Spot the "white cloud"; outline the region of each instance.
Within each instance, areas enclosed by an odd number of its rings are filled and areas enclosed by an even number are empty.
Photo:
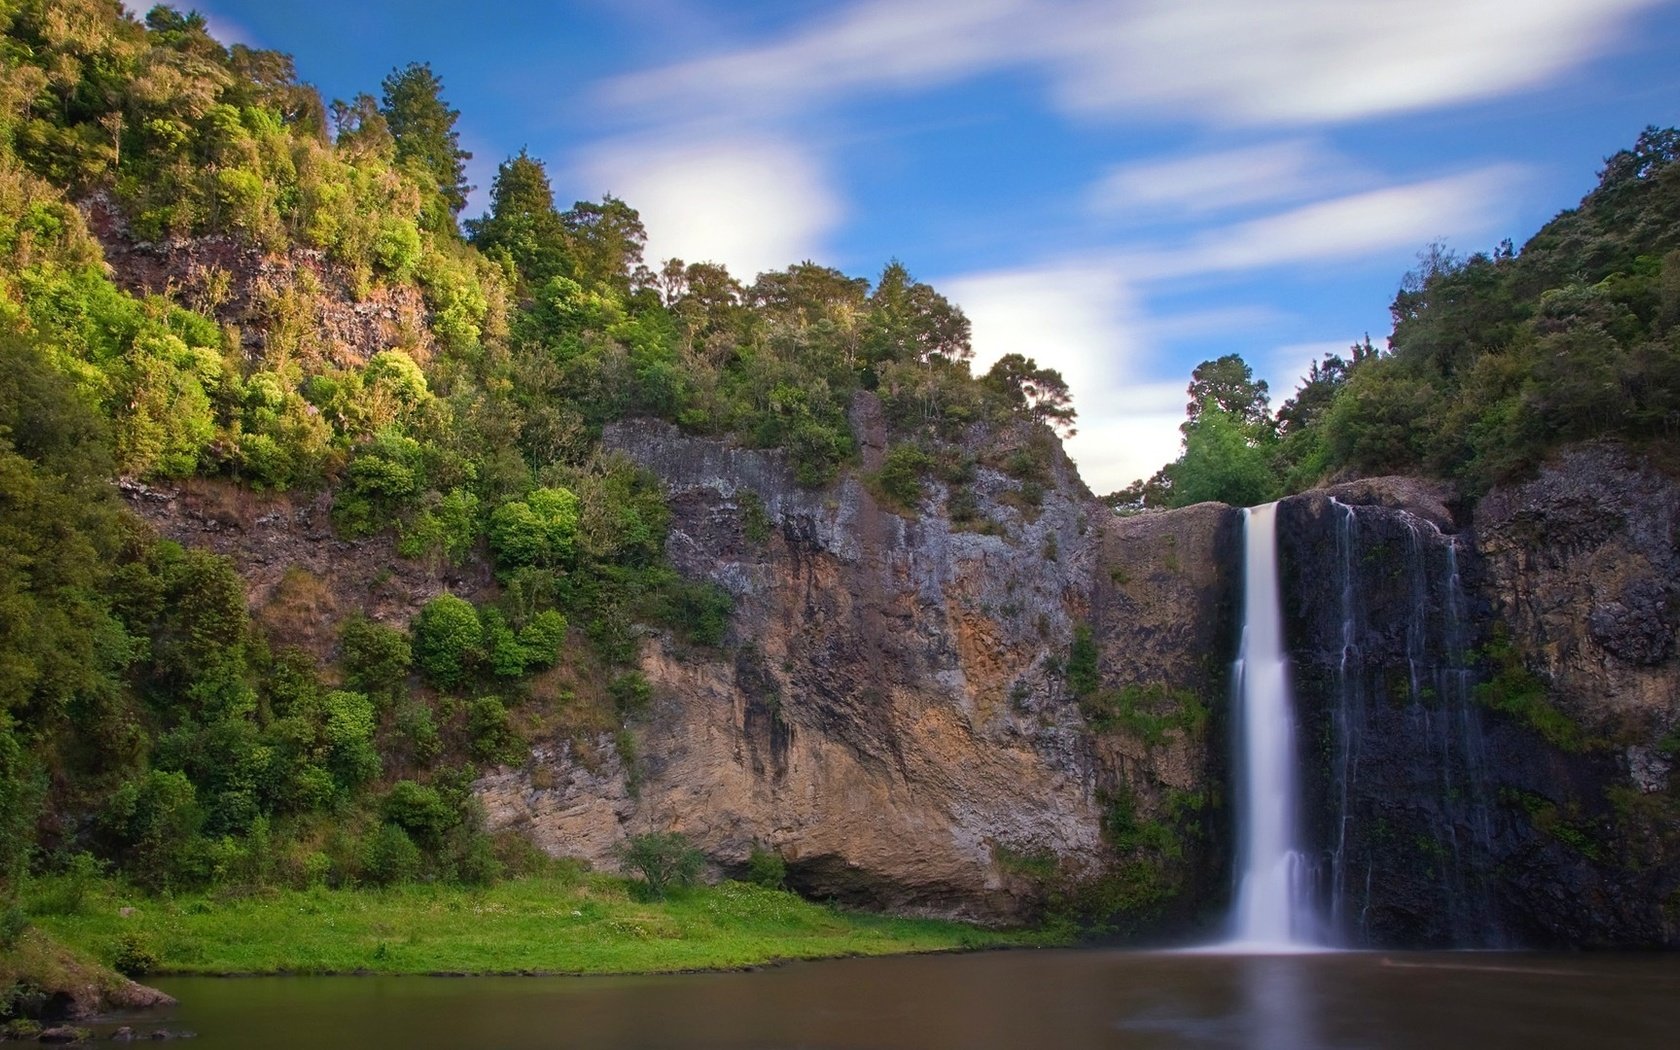
[[[1088,203],[1097,214],[1124,217],[1132,214],[1168,211],[1195,215],[1250,205],[1299,200],[1344,181],[1351,164],[1316,143],[1297,140],[1163,159],[1155,159],[1111,167],[1088,191]]]
[[[1070,109],[1099,112],[1145,109],[1190,112],[1230,123],[1328,123],[1454,104],[1532,88],[1610,49],[1625,29],[1629,16],[1662,0],[1267,0],[1232,0],[1097,2],[1073,5],[1050,48],[1057,98]]]
[[[635,205],[649,234],[645,255],[652,265],[669,258],[723,263],[737,277],[750,281],[756,274],[823,255],[823,239],[842,218],[843,207],[816,157],[789,141],[767,136],[739,135],[702,140],[689,137],[611,141],[594,147],[581,163],[580,179],[598,195],[609,192]]]
[[[607,101],[668,120],[675,113],[788,114],[854,94],[925,87],[1005,69],[1037,70],[1049,79],[1054,100],[1070,112],[1187,114],[1221,124],[1332,123],[1490,98],[1536,86],[1613,48],[1634,14],[1663,0],[1218,0],[940,0],[911,4],[890,0],[861,0],[769,41],[616,79],[607,85]]]
[[[1191,275],[1254,270],[1275,266],[1344,260],[1380,251],[1411,247],[1437,236],[1461,239],[1485,232],[1501,213],[1513,185],[1524,177],[1523,169],[1506,164],[1456,175],[1335,198],[1205,233],[1185,248],[1135,256],[1127,265],[1138,280],[1158,280]]]
[[[1273,348],[1251,363],[1258,378],[1267,381],[1274,410],[1294,394],[1313,365],[1320,362],[1329,354],[1340,355],[1345,361],[1350,356],[1349,347],[1361,337],[1356,336],[1340,340],[1290,344]]]
[[[1015,351],[1062,372],[1078,412],[1078,434],[1065,444],[1087,484],[1098,493],[1113,491],[1140,477],[1146,477],[1177,455],[1184,400],[1182,382],[1156,383],[1142,380],[1151,363],[1150,320],[1142,315],[1130,288],[1105,257],[1094,257],[1017,270],[997,271],[938,279],[937,286],[968,315],[972,324],[976,372],[983,372],[1002,355]]]

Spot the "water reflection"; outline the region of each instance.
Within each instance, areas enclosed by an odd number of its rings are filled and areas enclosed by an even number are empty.
[[[1672,956],[1385,955],[1361,953],[1274,956],[1074,951],[1046,951],[795,964],[762,972],[627,978],[372,978],[180,979],[157,982],[184,1004],[159,1022],[198,1031],[194,1050],[369,1047],[587,1047],[597,1050],[673,1047],[731,1050],[782,1048],[905,1050],[1036,1048],[1300,1050],[1474,1046],[1481,1050],[1546,1050],[1553,1047],[1670,1045],[1680,1021],[1680,960]]]

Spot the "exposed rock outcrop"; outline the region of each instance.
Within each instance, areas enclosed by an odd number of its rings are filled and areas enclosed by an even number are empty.
[[[491,584],[490,574],[482,563],[463,566],[431,565],[397,556],[389,534],[354,540],[339,538],[331,528],[331,494],[256,493],[229,482],[195,478],[176,485],[149,485],[125,478],[118,486],[127,506],[164,537],[186,545],[208,549],[231,558],[245,582],[249,606],[278,644],[299,645],[326,658],[336,644],[341,619],[359,612],[398,628],[405,628],[422,604],[445,590],[471,596]]]
[[[91,231],[101,244],[114,281],[126,291],[138,295],[167,295],[238,331],[242,348],[251,360],[290,358],[316,359],[340,367],[361,364],[383,348],[400,347],[421,361],[431,354],[433,345],[427,307],[414,286],[377,284],[364,280],[359,290],[350,274],[319,251],[294,247],[270,253],[226,235],[151,242],[134,239],[121,213],[106,194],[96,194],[80,205]]]
[[[526,768],[491,774],[478,785],[493,825],[523,827],[547,848],[610,864],[612,843],[648,828],[681,830],[725,868],[743,864],[754,845],[781,853],[792,885],[814,895],[898,910],[994,920],[1022,916],[1045,888],[1023,873],[1023,858],[1048,861],[1073,878],[1096,877],[1115,860],[1104,839],[1104,805],[1122,788],[1140,821],[1161,815],[1169,790],[1198,791],[1211,773],[1204,738],[1176,732],[1150,744],[1119,731],[1094,738],[1062,678],[1075,626],[1092,624],[1105,684],[1151,683],[1206,690],[1229,653],[1228,624],[1203,611],[1229,611],[1231,511],[1219,507],[1125,523],[1091,500],[1057,449],[1040,506],[1023,503],[1020,482],[982,466],[970,486],[984,531],[957,530],[944,510],[946,487],[930,480],[914,515],[892,513],[857,476],[818,491],[799,487],[781,455],[683,435],[666,424],[643,422],[609,427],[605,441],[663,479],[676,522],[667,549],[680,572],[727,587],[737,602],[729,642],[722,654],[693,651],[663,637],[648,644],[641,665],[656,690],[653,713],[638,727],[635,770],[615,759],[590,771],[564,748],[540,751]],[[852,413],[862,447],[886,447],[867,397]],[[771,527],[757,532],[747,520],[760,512]]]
[[[1680,719],[1680,662],[1674,655],[1680,485],[1616,445],[1588,445],[1564,451],[1533,480],[1493,491],[1477,504],[1469,521],[1455,521],[1443,500],[1407,481],[1375,480],[1286,500],[1279,519],[1292,655],[1304,728],[1307,800],[1317,846],[1317,870],[1340,935],[1355,943],[1394,945],[1673,946],[1680,942],[1673,904],[1680,889],[1680,792],[1671,771],[1672,734]]]

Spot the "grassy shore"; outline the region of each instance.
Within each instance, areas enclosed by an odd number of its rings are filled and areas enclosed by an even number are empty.
[[[625,974],[737,968],[790,959],[925,952],[1058,943],[1052,934],[991,931],[957,923],[857,914],[810,903],[790,893],[734,882],[676,891],[665,901],[641,901],[621,878],[592,875],[525,877],[483,890],[420,884],[385,890],[268,890],[244,894],[210,893],[157,898],[98,881],[73,895],[46,879],[28,894],[35,925],[65,944],[109,963],[125,952],[152,974],[511,973]]]

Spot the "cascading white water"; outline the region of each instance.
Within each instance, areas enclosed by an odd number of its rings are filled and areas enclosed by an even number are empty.
[[[1299,849],[1295,724],[1281,624],[1274,503],[1244,511],[1245,550],[1243,632],[1235,673],[1238,704],[1239,766],[1237,896],[1229,947],[1252,950],[1302,950],[1319,946],[1311,937],[1316,921],[1302,875],[1303,859]]]

